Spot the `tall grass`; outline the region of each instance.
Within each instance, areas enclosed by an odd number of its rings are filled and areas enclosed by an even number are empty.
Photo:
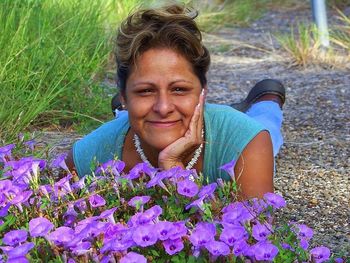
[[[289,54],[292,60],[292,64],[296,65],[300,65],[304,67],[308,65],[317,64],[340,68],[347,68],[350,61],[350,18],[340,11],[338,11],[339,13],[338,17],[341,23],[335,29],[332,25],[330,32],[330,40],[333,45],[326,49],[322,49],[320,46],[319,37],[316,26],[307,26],[300,23],[295,31],[292,27],[291,29],[291,33],[275,36],[281,45]],[[335,48],[333,44],[336,44],[339,48]],[[344,50],[348,54],[344,57]]]
[[[307,26],[303,24],[298,24],[296,31],[292,26],[290,34],[277,35],[276,37],[279,42],[283,48],[287,51],[292,59],[294,65],[301,65],[305,67],[308,64],[312,63],[315,57],[317,52],[320,45],[318,40],[317,31],[315,27],[311,26]]]
[[[117,24],[135,5],[139,4],[139,0],[97,0],[91,1],[69,0],[44,0],[38,1],[0,0],[0,95],[3,101],[0,105],[0,140],[10,140],[32,123],[45,122],[54,122],[58,119],[67,116],[67,112],[71,112],[73,116],[83,113],[82,117],[90,114],[99,119],[109,111],[109,102],[103,94],[103,90],[99,84],[99,77],[107,62],[112,48],[112,39]]]
[[[337,29],[332,31],[331,34],[331,41],[341,47],[347,50],[348,56],[350,56],[350,17],[345,15],[345,14],[340,11],[338,11],[338,17],[342,24],[341,25],[337,27]]]
[[[193,0],[187,2],[194,7],[199,10],[199,17],[196,19],[202,31],[208,32],[212,31],[220,27],[227,26],[238,26],[247,25],[249,22],[258,18],[262,15],[265,10],[264,5],[269,0],[254,1],[256,0],[234,0],[218,1]]]

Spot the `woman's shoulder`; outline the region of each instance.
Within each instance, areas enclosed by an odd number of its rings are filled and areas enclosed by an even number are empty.
[[[129,123],[128,116],[127,112],[122,112],[117,118],[106,123],[102,125],[98,128],[87,135],[78,141],[73,145],[73,158],[75,166],[77,169],[79,176],[82,176],[90,172],[90,165],[95,159],[98,163],[102,163],[112,159],[116,156],[120,157],[124,139],[129,127]]]
[[[84,137],[83,140],[88,138],[91,137],[96,137],[101,138],[105,137],[116,136],[121,132],[122,132],[129,127],[129,123],[128,114],[126,111],[121,111],[123,112],[119,112],[119,116],[118,117],[103,124],[99,127]]]
[[[216,169],[219,167],[234,160],[237,160],[240,155],[249,142],[253,140],[261,131],[266,130],[263,126],[250,117],[243,113],[236,110],[229,106],[213,104],[206,104],[204,116],[205,122],[205,138],[206,142],[205,151],[205,162],[204,173],[209,177],[209,181],[213,182],[219,177],[229,181],[230,178],[224,171]]]
[[[264,129],[262,125],[247,115],[227,105],[211,104],[205,104],[205,116],[206,120],[205,121],[210,123],[212,128],[224,129],[229,129],[235,128],[236,131],[241,131],[246,129],[249,130],[259,130]]]

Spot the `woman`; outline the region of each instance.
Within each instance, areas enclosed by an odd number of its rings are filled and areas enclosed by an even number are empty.
[[[214,181],[218,178],[229,180],[230,176],[218,167],[237,159],[234,169],[237,182],[240,187],[241,198],[260,197],[265,193],[273,191],[273,149],[269,132],[261,125],[242,113],[228,106],[205,104],[205,96],[208,91],[206,75],[210,62],[209,52],[202,43],[201,34],[194,20],[197,14],[179,5],[174,5],[164,8],[138,11],[126,19],[121,25],[118,32],[116,54],[118,70],[118,85],[120,89],[120,100],[124,111],[114,120],[105,124],[76,143],[67,159],[67,164],[81,176],[90,173],[90,165],[93,160],[102,163],[117,157],[126,163],[126,172],[138,163],[145,161],[161,169],[168,169],[177,166],[202,172],[209,181]],[[243,103],[234,106],[246,109],[265,101],[282,106],[284,101],[284,88],[272,80],[268,80],[272,87],[263,83],[254,88]]]

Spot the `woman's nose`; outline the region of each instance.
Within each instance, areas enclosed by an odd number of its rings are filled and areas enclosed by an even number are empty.
[[[170,113],[174,111],[175,107],[171,97],[167,94],[161,94],[159,95],[158,95],[155,102],[153,106],[153,110],[159,114],[160,116],[165,117]]]

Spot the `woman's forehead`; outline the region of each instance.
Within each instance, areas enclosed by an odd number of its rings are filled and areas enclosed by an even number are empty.
[[[152,49],[145,52],[140,56],[131,71],[129,79],[133,82],[152,82],[158,80],[167,79],[172,82],[178,81],[193,82],[198,78],[194,73],[191,64],[180,54],[174,51],[161,49],[161,50]]]

